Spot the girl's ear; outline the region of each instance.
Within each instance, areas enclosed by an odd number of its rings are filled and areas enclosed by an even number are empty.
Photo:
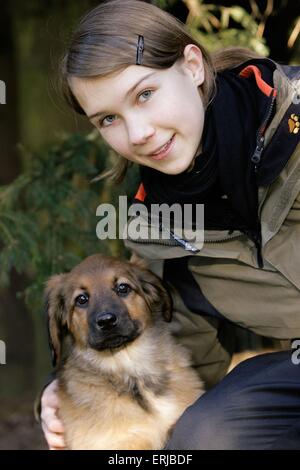
[[[184,49],[182,66],[192,75],[192,78],[196,86],[199,86],[203,84],[205,77],[203,60],[203,56],[201,51],[199,47],[194,44],[188,44]]]

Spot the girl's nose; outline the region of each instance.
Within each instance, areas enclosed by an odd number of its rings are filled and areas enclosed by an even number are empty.
[[[151,126],[149,124],[135,123],[129,130],[129,139],[131,144],[135,146],[140,145],[147,143],[148,139],[155,133],[155,129]]]

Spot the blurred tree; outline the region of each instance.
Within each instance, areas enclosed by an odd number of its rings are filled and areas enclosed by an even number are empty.
[[[11,182],[20,171],[20,161],[19,156],[16,150],[16,143],[19,139],[19,118],[18,107],[19,97],[17,85],[17,80],[18,68],[14,38],[13,31],[13,24],[10,3],[6,2],[1,5],[0,26],[0,79],[4,81],[6,85],[6,98],[7,104],[0,106],[0,131],[1,147],[0,156],[1,160],[0,171],[0,182],[5,184]]]
[[[13,388],[21,390],[28,389],[33,380],[32,362],[34,355],[34,323],[30,315],[25,315],[26,309],[23,299],[16,299],[16,290],[23,290],[25,282],[24,276],[17,275],[13,267],[7,271],[8,287],[0,286],[0,339],[5,341],[7,345],[7,363],[13,367],[2,367],[0,378],[0,396],[8,387],[11,393]],[[0,18],[0,79],[6,83],[6,104],[0,106],[0,183],[9,184],[14,180],[21,170],[20,156],[17,150],[17,143],[20,137],[19,114],[18,71],[17,53],[16,52],[11,2],[2,2]],[[5,242],[0,238],[0,249],[4,250]],[[18,384],[16,388],[16,372],[18,372]],[[3,225],[2,229],[6,230]]]
[[[238,45],[243,47],[247,47],[262,55],[268,55],[268,51],[265,40],[259,33],[259,25],[245,9],[239,6],[224,7],[205,3],[200,0],[183,0],[189,9],[189,13],[187,17],[186,23],[193,36],[210,51],[214,51],[225,47]]]
[[[292,59],[299,62],[300,56],[298,52],[298,46],[300,42],[299,35],[299,30],[300,4],[299,0],[246,0],[242,2],[238,2],[235,0],[216,0],[212,1],[198,0],[178,0],[172,8],[177,10],[181,20],[185,22],[188,16],[201,8],[214,11],[220,10],[216,20],[213,25],[215,29],[212,31],[218,31],[218,23],[220,12],[225,10],[225,15],[230,15],[230,9],[238,7],[245,11],[257,25],[255,37],[259,40],[263,38],[263,42],[267,45],[273,59],[283,63],[289,63]],[[246,24],[243,25],[232,16],[231,16],[229,25],[241,31]],[[239,40],[241,36],[232,37],[234,40],[233,45],[240,45]],[[294,42],[292,48],[289,44],[290,37],[294,31]],[[182,3],[186,5],[186,9],[182,8]]]
[[[19,273],[26,273],[33,282],[24,292],[27,303],[35,311],[41,308],[41,290],[46,279],[52,274],[69,270],[83,258],[94,252],[100,251],[117,255],[125,254],[123,246],[118,240],[107,240],[99,242],[96,236],[96,209],[100,202],[114,202],[118,205],[118,194],[131,194],[138,183],[132,185],[134,174],[115,190],[106,182],[93,183],[89,181],[103,171],[105,166],[110,164],[111,152],[101,139],[96,130],[87,135],[75,134],[63,138],[56,144],[39,154],[27,155],[27,168],[12,184],[0,187],[0,242],[2,242],[2,250],[0,254],[0,285],[7,285],[9,281],[9,273],[13,267]]]

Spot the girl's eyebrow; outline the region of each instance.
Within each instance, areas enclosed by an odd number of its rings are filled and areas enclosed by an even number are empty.
[[[157,71],[155,71],[148,74],[143,77],[126,92],[125,97],[125,98],[133,92],[143,81],[157,73]],[[99,111],[89,116],[87,116],[90,120],[101,115],[106,113],[106,111]]]

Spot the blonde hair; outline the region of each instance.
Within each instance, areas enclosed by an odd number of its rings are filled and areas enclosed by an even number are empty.
[[[138,0],[110,0],[102,3],[83,17],[74,32],[67,51],[60,64],[60,86],[67,103],[78,113],[85,114],[70,88],[69,81],[71,77],[89,78],[94,77],[103,77],[115,74],[129,66],[136,64],[136,55],[138,34],[144,36],[145,46],[142,61],[143,66],[159,69],[169,68],[182,56],[186,45],[191,44],[197,45],[202,52],[205,76],[205,80],[201,87],[201,96],[206,107],[215,93],[215,73],[239,64],[248,59],[259,56],[250,50],[242,48],[232,48],[210,55],[187,31],[184,24],[175,17],[155,6]],[[100,178],[109,177],[117,183],[122,181],[130,164],[125,158],[119,156],[119,159],[113,167],[100,175]]]

